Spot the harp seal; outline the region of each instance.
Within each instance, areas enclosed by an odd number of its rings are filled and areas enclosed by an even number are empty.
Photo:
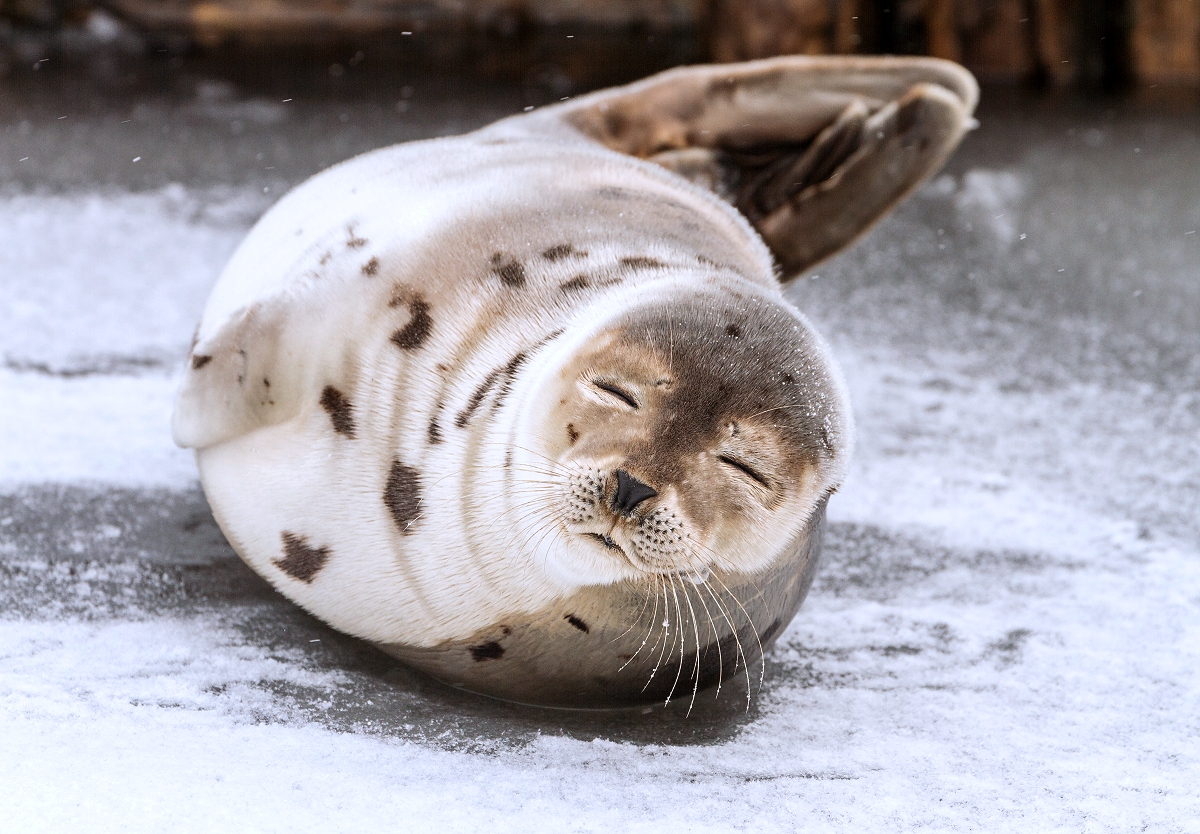
[[[203,487],[223,531],[243,560],[315,616],[457,686],[516,701],[575,707],[613,706],[679,697],[740,679],[750,691],[754,666],[803,602],[818,564],[826,503],[844,476],[854,434],[848,396],[828,346],[782,294],[786,279],[851,242],[939,166],[969,128],[978,88],[962,67],[931,59],[789,57],[736,65],[685,68],[499,122],[465,136],[404,144],[365,154],[320,173],[288,194],[258,222],[216,283],[195,337],[173,419],[175,442],[195,449]]]

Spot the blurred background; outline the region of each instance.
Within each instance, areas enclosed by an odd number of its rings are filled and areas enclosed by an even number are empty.
[[[121,42],[122,50],[171,60],[199,53],[288,51],[341,58],[342,73],[364,61],[471,69],[558,87],[609,83],[682,62],[735,61],[785,54],[924,54],[962,62],[983,80],[1046,86],[1200,85],[1200,8],[1194,0],[1,0],[4,63],[30,63],[77,52],[89,38]]]

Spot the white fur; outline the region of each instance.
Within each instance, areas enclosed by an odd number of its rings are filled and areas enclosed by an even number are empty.
[[[538,440],[525,434],[538,408],[538,381],[607,317],[639,298],[668,294],[693,280],[684,274],[595,297],[564,340],[533,356],[498,418],[479,431],[456,432],[451,425],[455,409],[499,363],[544,335],[562,318],[555,292],[535,287],[510,310],[503,305],[503,291],[458,273],[453,250],[442,252],[446,230],[461,229],[464,251],[495,249],[533,257],[537,252],[520,237],[480,241],[473,219],[538,205],[554,194],[587,194],[605,185],[666,197],[706,220],[705,234],[725,238],[741,253],[732,276],[750,291],[782,300],[769,252],[741,215],[714,196],[651,164],[631,159],[566,132],[533,136],[517,120],[469,136],[407,144],[365,154],[320,174],[288,194],[262,218],[222,273],[205,310],[193,356],[213,356],[212,365],[189,372],[180,393],[173,425],[177,443],[195,448],[206,494],[222,527],[242,557],[295,601],[342,630],[382,643],[429,646],[474,632],[513,613],[534,612],[583,585],[617,581],[630,573],[576,546],[563,547],[546,519],[495,487],[506,446],[525,448]],[[433,335],[420,351],[399,351],[388,336],[409,321],[406,307],[385,304],[397,282],[435,298]],[[394,457],[421,472],[423,516],[403,535],[381,499]],[[311,584],[292,578],[277,568],[283,530],[333,554]],[[344,390],[354,407],[359,432],[352,440],[333,432],[318,398],[327,383]],[[842,447],[823,487],[837,487],[852,440],[845,389],[826,351],[825,358],[843,419],[836,434]],[[441,380],[446,380],[445,442],[431,446],[425,439]],[[650,228],[640,229],[641,248],[669,258],[691,257]],[[588,262],[596,263],[629,251],[627,242],[589,248]],[[549,265],[538,279],[551,288],[579,265]],[[362,265],[377,257],[386,275],[367,279]],[[421,273],[432,260],[447,265],[445,274]],[[271,388],[247,390],[269,375]],[[576,228],[570,220],[560,231],[567,240]]]

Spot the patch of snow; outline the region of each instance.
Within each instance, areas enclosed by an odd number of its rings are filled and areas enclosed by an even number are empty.
[[[53,369],[68,368],[95,355],[182,361],[209,290],[232,252],[269,201],[255,191],[189,190],[176,183],[154,192],[68,195],[14,194],[0,197],[0,250],[3,254],[0,284],[0,360],[11,364],[46,363]]]
[[[1027,190],[1020,176],[1013,171],[1003,170],[973,169],[964,175],[961,188],[954,196],[955,207],[967,218],[973,220],[982,228],[990,230],[997,242],[1008,245],[1016,241],[1017,237],[1020,204]],[[945,182],[938,180],[943,187],[934,193],[945,193]]]
[[[165,486],[182,489],[195,484],[198,478],[192,452],[175,447],[171,439],[170,418],[178,379],[159,372],[133,376],[93,376],[67,379],[35,373],[18,373],[0,370],[0,489],[10,490],[23,483],[64,482],[99,482],[116,485]]]

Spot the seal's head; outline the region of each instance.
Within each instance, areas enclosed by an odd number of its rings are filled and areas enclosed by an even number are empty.
[[[778,297],[716,288],[652,297],[607,320],[564,349],[541,377],[520,443],[522,474],[543,510],[563,530],[560,567],[585,584],[666,574],[702,580],[711,571],[745,575],[760,572],[778,558],[841,479],[852,435],[847,397],[826,346],[796,310]]]

